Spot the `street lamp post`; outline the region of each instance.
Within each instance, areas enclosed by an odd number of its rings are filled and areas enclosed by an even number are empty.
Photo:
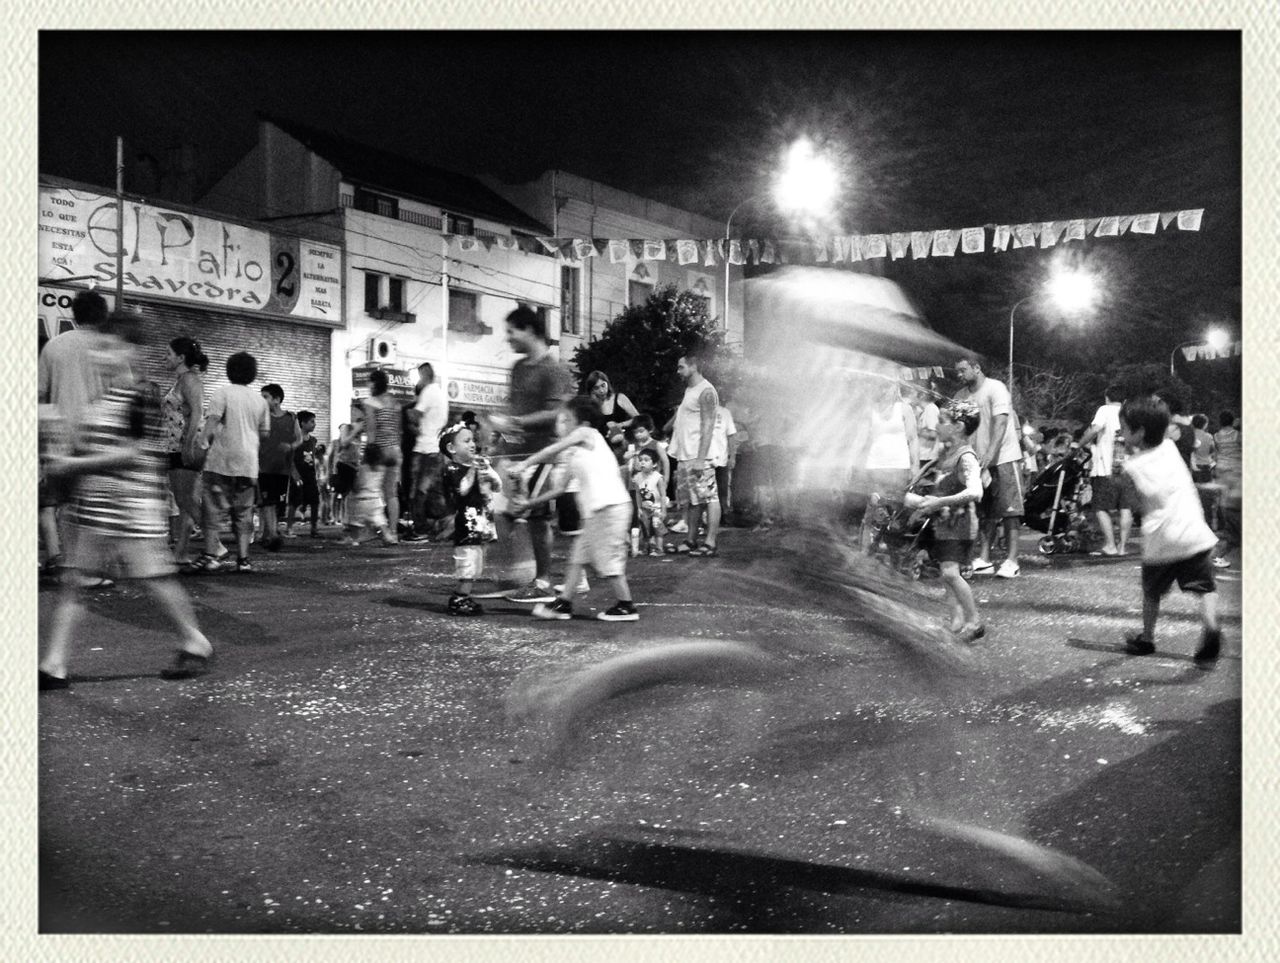
[[[1011,394],[1013,390],[1013,379],[1014,375],[1013,360],[1014,323],[1017,310],[1020,306],[1034,299],[1040,295],[1029,295],[1015,303],[1010,311],[1009,318],[1008,343],[1008,380],[1006,386]]]
[[[1008,353],[1008,390],[1013,393],[1013,348],[1015,317],[1018,308],[1028,302],[1043,297],[1051,298],[1063,311],[1082,311],[1092,306],[1098,297],[1097,283],[1093,276],[1083,271],[1062,268],[1058,270],[1051,276],[1045,289],[1027,296],[1015,303],[1010,311],[1009,318]]]

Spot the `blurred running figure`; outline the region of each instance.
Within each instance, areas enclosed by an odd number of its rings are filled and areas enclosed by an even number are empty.
[[[968,356],[957,362],[956,372],[965,385],[955,396],[956,401],[969,401],[977,405],[981,420],[972,442],[985,475],[986,489],[980,511],[982,518],[978,555],[973,564],[974,574],[991,574],[994,567],[989,556],[997,525],[1003,523],[1006,540],[1006,559],[993,571],[1001,578],[1013,578],[1019,576],[1018,553],[1018,533],[1024,508],[1020,466],[1022,453],[1008,389],[1002,382],[985,376],[977,356]]]
[[[715,470],[709,459],[712,446],[719,400],[717,390],[700,372],[704,361],[696,351],[688,351],[678,359],[677,372],[686,385],[684,396],[672,419],[669,455],[677,461],[677,495],[687,493],[686,514],[688,538],[676,549],[682,553],[706,557],[716,556],[721,513]],[[695,544],[698,526],[705,507],[707,519],[705,541],[702,545]]]
[[[102,396],[81,410],[80,428],[71,453],[52,456],[47,469],[56,476],[77,478],[75,494],[67,512],[68,562],[81,572],[101,572],[107,565],[116,564],[123,577],[141,579],[156,603],[178,627],[180,638],[174,661],[160,674],[167,679],[188,678],[206,672],[213,648],[198,626],[189,598],[173,577],[177,568],[167,549],[168,521],[165,471],[167,462],[160,426],[159,398],[144,393],[129,374],[132,345],[124,341],[100,344],[98,363],[114,379]],[[39,690],[68,689],[67,668],[75,629],[83,613],[80,591],[72,579],[62,584],[46,648],[38,669]],[[128,339],[136,342],[136,331],[130,321],[120,321]]]
[[[1090,482],[1092,489],[1091,504],[1105,541],[1100,550],[1089,554],[1101,556],[1125,555],[1133,517],[1126,486],[1122,484],[1125,455],[1124,439],[1120,423],[1121,406],[1124,400],[1123,389],[1114,385],[1106,389],[1104,403],[1097,411],[1090,426],[1080,440],[1081,447],[1092,445],[1091,455]],[[1119,541],[1118,548],[1113,530],[1110,512],[1119,510]]]

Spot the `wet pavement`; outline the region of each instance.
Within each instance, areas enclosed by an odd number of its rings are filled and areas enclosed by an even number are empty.
[[[400,933],[1028,933],[1229,932],[1240,930],[1241,692],[1239,569],[1225,571],[1220,586],[1226,654],[1212,673],[1191,663],[1199,632],[1193,599],[1174,593],[1166,603],[1157,655],[1125,656],[1119,638],[1141,618],[1137,559],[1041,558],[1025,538],[1021,579],[973,582],[989,631],[976,645],[926,652],[891,641],[829,592],[803,587],[781,566],[778,534],[726,530],[719,559],[638,558],[629,567],[640,623],[536,622],[526,607],[498,599],[481,619],[449,618],[451,546],[418,543],[382,549],[300,538],[256,559],[254,573],[184,578],[219,657],[211,674],[185,683],[159,680],[173,635],[134,585],[93,593],[72,668],[73,690],[39,697],[40,924],[43,932]],[[557,755],[544,717],[508,718],[517,702],[535,708],[577,669],[652,646],[700,640],[751,643],[771,657],[767,671],[682,678],[613,695],[586,709]],[[607,592],[594,587],[580,614],[608,607]],[[925,609],[936,607],[940,583],[920,582]],[[39,614],[45,625],[55,592],[41,587]]]

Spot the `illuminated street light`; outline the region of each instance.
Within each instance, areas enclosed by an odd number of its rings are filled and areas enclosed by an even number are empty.
[[[1220,328],[1211,328],[1206,333],[1204,337],[1192,339],[1182,342],[1175,346],[1170,355],[1170,377],[1176,377],[1175,362],[1177,352],[1183,347],[1202,344],[1206,345],[1216,353],[1222,352],[1230,342],[1230,336],[1228,332]]]
[[[816,218],[830,213],[841,188],[839,170],[831,159],[816,152],[813,143],[806,138],[800,138],[789,147],[785,155],[782,169],[775,175],[772,194],[776,206],[782,211]],[[724,317],[726,332],[729,325],[729,296],[730,264],[728,260],[728,249],[733,218],[742,207],[765,196],[758,193],[743,200],[733,209],[726,222],[725,243]]]
[[[1082,313],[1092,308],[1099,299],[1100,289],[1095,276],[1082,270],[1060,268],[1053,273],[1043,290],[1022,299],[1013,305],[1009,317],[1008,356],[1008,389],[1013,392],[1013,349],[1015,316],[1019,307],[1027,302],[1041,298],[1048,298],[1062,311],[1072,314]]]

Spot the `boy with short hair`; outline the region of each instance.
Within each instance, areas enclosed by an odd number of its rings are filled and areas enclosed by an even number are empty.
[[[1216,588],[1211,557],[1217,538],[1205,522],[1196,487],[1175,443],[1165,436],[1170,423],[1170,408],[1161,400],[1147,396],[1129,400],[1119,413],[1133,452],[1123,466],[1124,475],[1134,485],[1142,516],[1143,552],[1142,576],[1143,596],[1143,631],[1126,635],[1126,647],[1131,654],[1144,655],[1155,652],[1155,631],[1161,599],[1176,580],[1181,590],[1199,595],[1202,633],[1195,660],[1199,668],[1213,668],[1219,656],[1221,636],[1216,613]]]
[[[565,620],[572,617],[571,595],[588,560],[602,578],[612,583],[617,604],[598,615],[599,619],[609,621],[637,621],[638,617],[625,575],[632,507],[631,500],[619,474],[616,459],[607,441],[591,424],[599,406],[591,397],[579,396],[568,402],[556,418],[556,431],[561,440],[510,467],[509,471],[518,475],[541,463],[553,462],[561,452],[567,453],[568,477],[579,485],[578,500],[583,519],[581,532],[574,542],[563,586],[553,603],[539,603],[533,610],[534,616],[542,619]],[[556,498],[569,488],[567,479],[530,498],[513,498],[513,508],[518,511]]]
[[[311,538],[318,537],[320,493],[318,483],[317,454],[321,447],[314,436],[316,417],[314,413],[304,410],[297,413],[297,420],[303,439],[294,452],[291,480],[288,496],[288,514],[284,536],[289,539],[295,537],[293,527],[299,508],[310,510]]]
[[[455,423],[440,431],[439,451],[447,460],[442,472],[441,484],[446,500],[455,507],[455,518],[453,531],[455,574],[458,579],[458,590],[449,598],[448,609],[450,615],[470,616],[483,614],[483,610],[471,595],[475,580],[484,574],[484,545],[497,538],[491,505],[492,494],[502,489],[502,481],[486,459],[478,456],[473,432],[463,423]]]
[[[648,554],[655,557],[663,555],[663,538],[666,532],[665,520],[666,506],[666,485],[662,475],[658,471],[658,458],[651,448],[643,448],[635,457],[636,473],[632,476],[635,488],[636,514],[642,540],[640,551],[644,551],[648,544]]]

